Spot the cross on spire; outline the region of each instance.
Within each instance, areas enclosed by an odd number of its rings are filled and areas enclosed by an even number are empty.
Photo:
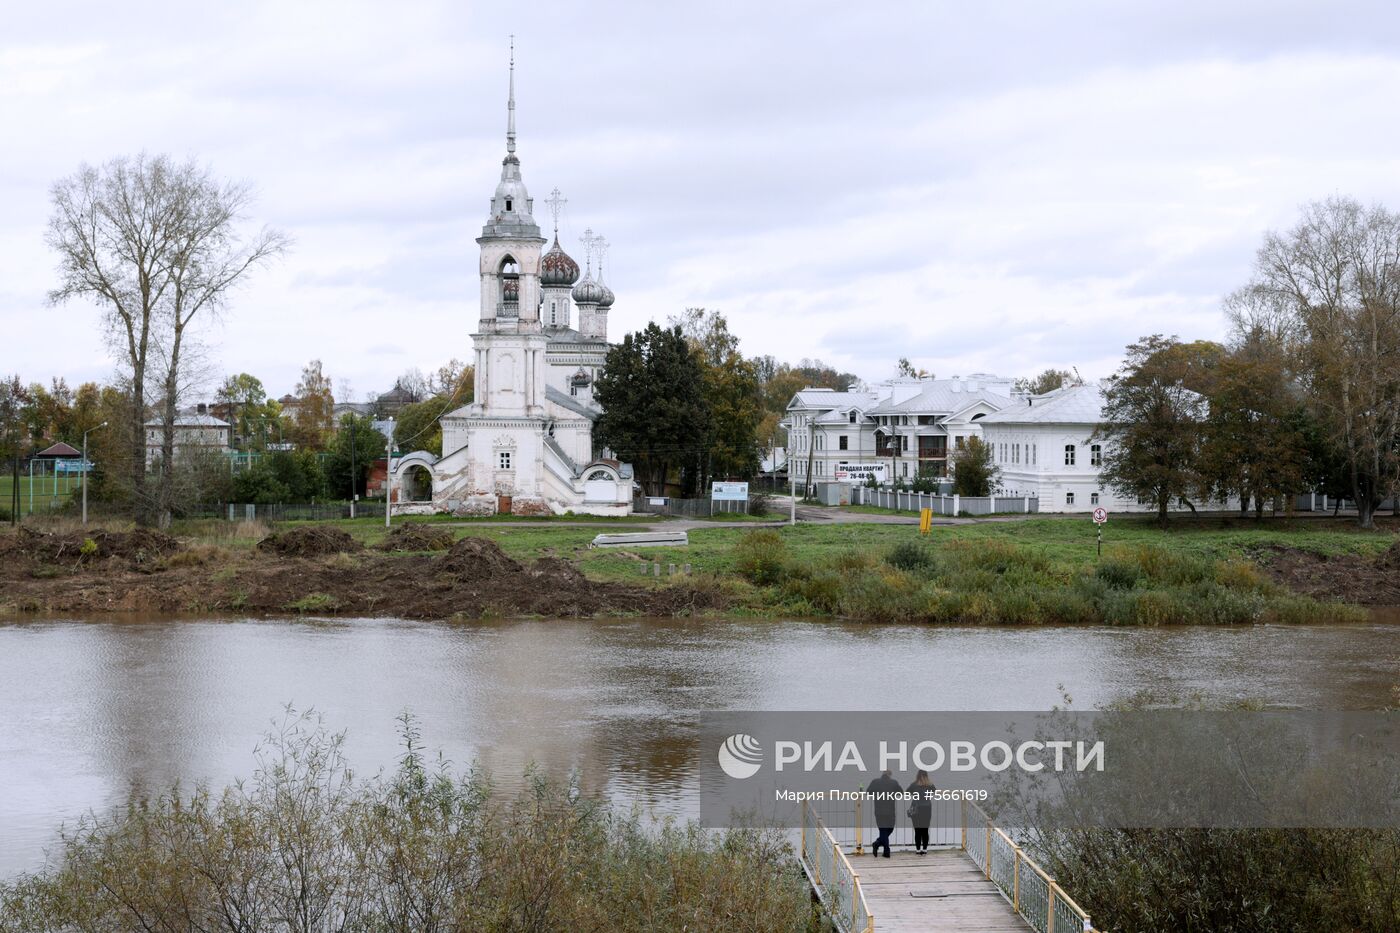
[[[563,210],[567,203],[567,199],[562,197],[560,189],[556,187],[552,191],[550,196],[545,202],[553,217],[555,239],[557,242],[559,226],[559,220]]]
[[[599,275],[598,280],[602,283],[604,271],[604,263],[610,244],[601,234],[595,236],[594,243],[594,248],[598,256],[599,270]]]
[[[591,227],[586,229],[579,239],[584,247],[587,268],[586,277],[591,276],[591,265],[592,259],[598,240],[602,238],[595,235]]]
[[[508,104],[507,154],[514,154],[516,149],[516,133],[514,87],[514,37],[511,33],[510,41],[509,89]]]

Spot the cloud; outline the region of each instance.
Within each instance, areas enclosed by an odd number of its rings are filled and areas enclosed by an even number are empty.
[[[1184,4],[1150,10],[1114,3],[896,4],[872,11],[838,3],[465,6],[443,0],[394,9],[362,2],[197,6],[150,3],[13,10],[0,46],[0,114],[8,139],[0,158],[0,217],[2,369],[34,377],[105,378],[111,370],[93,307],[65,307],[63,340],[56,342],[44,304],[55,264],[43,245],[49,184],[78,165],[141,150],[197,155],[222,175],[251,180],[261,193],[254,216],[295,236],[296,251],[241,289],[225,321],[207,335],[223,370],[256,372],[277,395],[292,388],[306,359],[365,391],[387,387],[401,371],[468,357],[477,312],[476,243],[503,151],[506,35],[517,34],[520,156],[542,226],[544,197],[557,184],[569,200],[561,235],[573,255],[585,226],[608,235],[613,336],[697,304],[726,312],[747,353],[820,358],[875,379],[905,355],[941,374],[993,371],[1014,375],[1075,363],[1089,376],[1113,371],[1127,342],[1151,332],[1220,337],[1219,297],[1243,282],[1263,230],[1290,224],[1300,203],[1338,191],[1400,206],[1397,131],[1385,118],[1400,86],[1400,18],[1388,5]]]

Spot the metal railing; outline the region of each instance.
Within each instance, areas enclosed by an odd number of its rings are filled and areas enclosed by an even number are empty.
[[[852,867],[841,845],[808,802],[802,803],[801,861],[814,890],[837,928],[848,933],[874,933],[875,921],[868,907],[858,875]]]
[[[1089,915],[1062,890],[1050,875],[1037,865],[1009,835],[996,826],[983,810],[974,803],[962,801],[962,848],[988,879],[994,883],[1010,901],[1017,913],[1039,933],[1102,933],[1093,927]]]

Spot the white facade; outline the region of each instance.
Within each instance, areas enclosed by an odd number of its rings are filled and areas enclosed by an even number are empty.
[[[979,373],[971,377],[936,380],[900,379],[858,391],[838,392],[828,389],[807,388],[797,393],[788,406],[789,467],[791,476],[799,483],[833,482],[844,465],[877,463],[885,466],[885,475],[899,482],[910,482],[917,477],[946,477],[950,457],[970,437],[981,436],[980,419],[1011,404],[1011,380]]]
[[[1111,512],[1155,512],[1156,504],[1118,495],[1102,480],[1102,463],[1111,441],[1094,437],[1097,426],[1103,421],[1104,393],[1096,383],[1062,387],[1044,395],[1017,398],[1010,406],[981,420],[984,441],[990,445],[999,472],[997,495],[1037,497],[1040,512],[1088,512],[1100,506]],[[1196,503],[1199,508],[1227,509],[1239,506],[1237,501]],[[1173,509],[1186,509],[1185,503],[1174,503]]]
[[[460,514],[625,514],[631,510],[631,466],[595,457],[591,428],[601,411],[592,400],[592,386],[608,352],[606,321],[613,293],[589,274],[570,291],[579,269],[555,242],[548,252],[533,215],[533,202],[522,180],[516,147],[512,65],[506,155],[487,221],[479,238],[480,315],[473,339],[475,368],[474,401],[442,417],[443,457],[417,451],[395,461],[391,489],[402,511],[444,511]],[[571,328],[571,297],[580,307],[580,330]]]
[[[173,457],[177,459],[193,451],[205,451],[217,453],[228,453],[231,449],[231,424],[207,413],[206,406],[200,405],[196,411],[177,413],[173,433]],[[154,419],[145,423],[147,469],[151,468],[161,457],[164,431],[162,420]]]

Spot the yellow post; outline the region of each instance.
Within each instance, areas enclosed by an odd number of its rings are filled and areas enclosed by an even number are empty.
[[[1047,933],[1054,933],[1055,923],[1055,913],[1054,909],[1057,886],[1053,880],[1048,883],[1047,912],[1048,912],[1047,925]]]
[[[988,818],[986,828],[986,847],[984,851],[985,859],[985,876],[990,881],[992,873],[992,844],[993,828],[991,820]]]
[[[857,796],[854,803],[855,823],[855,845],[854,854],[859,855],[863,854],[862,834],[861,803],[859,796]]]
[[[1013,877],[1013,907],[1019,914],[1020,908],[1019,898],[1020,890],[1019,877],[1020,873],[1019,868],[1022,855],[1020,848],[1014,848]]]
[[[967,802],[965,799],[961,801],[960,811],[961,815],[961,847],[965,852],[967,848]]]

